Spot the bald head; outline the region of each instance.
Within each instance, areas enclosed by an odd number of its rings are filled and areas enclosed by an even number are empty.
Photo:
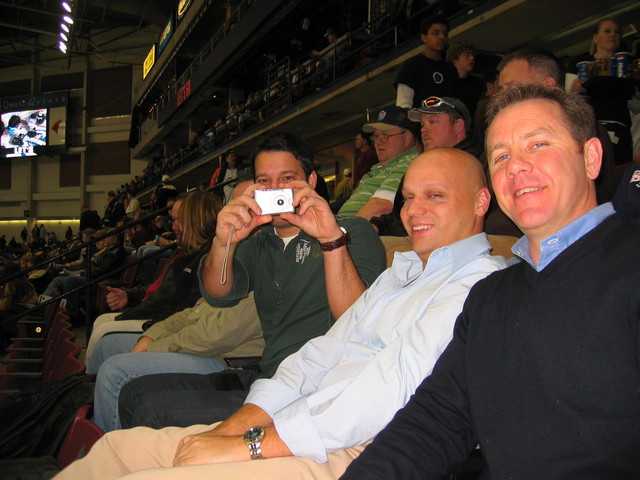
[[[437,249],[482,232],[483,226],[483,217],[489,206],[490,197],[482,166],[476,158],[462,150],[450,148],[438,148],[427,151],[415,158],[407,170],[402,191],[405,202],[401,212],[402,221],[412,241],[413,248],[423,261],[425,265],[431,253]]]

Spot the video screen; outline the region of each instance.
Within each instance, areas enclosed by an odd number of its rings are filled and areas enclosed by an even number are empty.
[[[36,156],[35,147],[45,147],[47,144],[47,109],[36,109],[16,112],[3,113],[0,117],[2,122],[2,132],[0,142],[2,149],[2,156],[7,157]]]

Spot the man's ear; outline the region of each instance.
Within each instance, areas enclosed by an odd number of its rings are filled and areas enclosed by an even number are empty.
[[[318,179],[317,174],[314,170],[309,176],[307,180],[307,182],[311,187],[314,191],[317,184]]]
[[[455,119],[455,124],[454,126],[457,134],[461,133],[465,133],[466,129],[464,120],[462,118],[459,118]]]
[[[559,87],[557,84],[556,80],[552,77],[548,76],[543,79],[541,83],[542,83],[543,86],[552,87]]]
[[[594,181],[598,176],[601,168],[603,152],[602,145],[599,139],[594,137],[586,141],[583,147],[583,157],[588,178]]]
[[[476,193],[475,206],[476,215],[482,217],[486,214],[488,210],[490,205],[491,195],[487,187],[483,187]]]

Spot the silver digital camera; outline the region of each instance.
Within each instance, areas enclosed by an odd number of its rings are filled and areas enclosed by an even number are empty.
[[[254,190],[254,197],[261,209],[263,215],[278,215],[282,213],[290,213],[294,212],[293,201],[293,193],[292,189],[269,189],[265,190]]]

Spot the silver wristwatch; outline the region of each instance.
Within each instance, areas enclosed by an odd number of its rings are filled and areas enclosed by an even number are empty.
[[[264,436],[265,432],[264,428],[258,426],[250,428],[244,435],[243,439],[249,450],[252,460],[265,459],[262,455],[261,447],[261,443]]]

